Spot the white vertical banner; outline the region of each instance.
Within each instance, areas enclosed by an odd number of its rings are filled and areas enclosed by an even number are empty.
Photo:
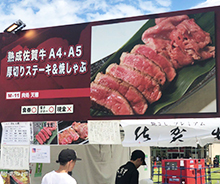
[[[122,141],[123,146],[153,146],[172,147],[176,147],[191,146],[196,147],[198,143],[202,146],[208,143],[220,142],[220,118],[206,118],[196,119],[189,118],[191,119],[169,119],[133,120],[122,120],[121,122],[122,128],[123,126],[125,136],[123,142]]]
[[[88,121],[88,133],[89,143],[92,144],[121,144],[120,130],[119,125],[120,125],[120,121],[116,120],[108,121],[101,121],[97,120],[95,121]]]

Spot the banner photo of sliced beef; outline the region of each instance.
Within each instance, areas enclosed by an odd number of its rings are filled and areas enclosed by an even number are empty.
[[[33,122],[33,144],[40,145],[58,144],[57,137],[58,133],[57,128],[58,122],[56,121],[47,121],[43,122]]]
[[[88,142],[88,123],[85,121],[59,121],[58,124],[58,144],[60,145],[77,144],[87,144]]]
[[[217,43],[216,38],[219,31],[215,21],[220,18],[217,12],[218,7],[179,12],[175,12],[149,16],[143,16],[139,19],[117,23],[92,26],[92,51],[90,93],[91,105],[90,114],[93,119],[98,118],[111,119],[111,117],[129,118],[130,117],[147,118],[158,117],[163,114],[183,116],[189,116],[193,115],[198,116],[208,113],[217,113],[217,104],[216,100],[218,95],[216,91],[216,53]],[[202,109],[200,98],[191,98],[191,106],[184,107],[184,103],[193,95],[200,92],[204,94],[204,106],[211,104],[210,110],[208,111]],[[206,92],[207,84],[211,85],[211,89],[212,93]],[[137,93],[130,93],[131,89]],[[103,40],[98,39],[102,35]],[[115,41],[115,47],[111,46]],[[118,42],[122,44],[117,47]],[[178,107],[179,103],[183,108]]]

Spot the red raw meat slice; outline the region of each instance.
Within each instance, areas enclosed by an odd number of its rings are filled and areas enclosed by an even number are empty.
[[[173,64],[174,68],[177,69],[181,68],[186,65],[193,64],[194,62],[193,58],[190,55],[186,54],[187,53],[179,48],[181,47],[175,47],[174,49],[173,47],[171,51],[170,49],[169,55]]]
[[[122,80],[123,80],[138,89],[145,97],[149,103],[152,103],[160,99],[161,95],[162,95],[159,84],[152,78],[130,67],[129,67],[122,65],[118,65],[114,63],[114,64],[109,65],[107,69],[106,68],[106,73]]]
[[[123,81],[111,76],[106,74],[98,73],[95,78],[94,82],[103,86],[105,86],[117,91],[123,95],[128,101],[135,112],[135,113],[139,114],[143,114],[145,113],[148,106],[146,101],[142,94],[135,88],[127,83]]]
[[[64,134],[60,133],[58,137],[59,143],[60,145],[64,145],[68,144],[68,143],[67,139],[66,139]]]
[[[175,78],[176,74],[176,72],[171,62],[167,60],[167,58],[162,55],[158,53],[150,47],[146,45],[142,44],[138,44],[140,45],[136,45],[131,51],[131,53],[134,53],[143,55],[157,64],[166,74],[167,80],[170,82]]]
[[[211,41],[210,34],[204,31],[195,23],[194,19],[189,19],[188,15],[178,15],[180,16],[166,17],[155,19],[156,25],[146,30],[142,35],[142,41],[147,45],[153,49],[158,53],[160,53],[167,57],[172,63],[174,68],[177,69],[181,68],[184,66],[194,63],[194,60],[204,60],[215,56],[215,47],[206,47]]]
[[[164,21],[169,22],[170,22],[174,25],[177,25],[181,22],[186,19],[188,19],[190,18],[186,15],[179,15],[177,16],[167,17],[157,18],[155,19],[155,23],[158,24],[159,24]]]
[[[211,41],[210,34],[204,31],[195,23],[194,19],[187,19],[189,20],[185,20],[178,25],[176,27],[170,34],[171,44],[172,46],[170,50],[170,56],[171,60],[175,67],[176,68],[181,68],[184,66],[195,63],[194,62],[194,60],[202,60],[210,58],[215,56],[215,47],[210,47],[206,48],[206,47]]]
[[[47,139],[46,138],[41,131],[38,133],[38,134],[43,141],[44,142],[46,142]]]
[[[209,58],[213,57],[214,59],[215,55],[215,46],[207,46],[205,47],[204,48],[204,49],[200,51],[201,60],[209,59]]]
[[[87,123],[74,122],[72,123],[72,127],[73,127],[76,132],[77,130],[77,132],[80,137],[80,138],[84,139],[88,137],[88,128]]]
[[[142,35],[142,40],[145,44],[147,38],[151,37],[163,39],[169,39],[170,32],[174,29],[175,29],[175,25],[174,25],[170,22],[162,21],[161,23],[147,29]]]
[[[126,99],[118,92],[109,88],[103,86],[92,82],[90,88],[90,96],[91,100],[102,106],[103,106],[112,111],[113,114],[118,115],[133,115],[133,111],[130,105]]]
[[[169,58],[168,50],[172,49],[171,48],[171,41],[169,40],[162,39],[158,38],[150,37],[146,39],[145,40],[145,44],[150,47],[158,53],[160,53],[166,57]]]
[[[127,53],[123,52],[120,58],[120,64],[122,65],[126,65],[132,67],[133,67],[138,70],[147,75],[149,75],[157,81],[160,85],[164,85],[166,81],[166,76],[164,72],[160,69],[160,67],[150,60],[145,57],[145,56],[137,54]]]
[[[169,36],[171,32],[172,31],[176,28],[176,24],[177,25],[184,20],[190,18],[186,15],[182,15],[178,16],[168,17],[155,19],[155,21],[156,25],[147,29],[142,35],[142,41],[145,43],[147,43],[147,39],[150,37],[155,38],[165,39],[165,40],[169,39]]]
[[[170,39],[176,43],[181,49],[193,49],[197,52],[199,49],[204,48],[207,44],[211,43],[211,41],[210,34],[204,31],[195,23],[194,19],[187,19],[189,20],[185,20],[176,26],[176,29],[173,30],[170,35]]]
[[[80,138],[84,139],[88,137],[88,128],[87,123],[81,123],[81,124],[78,129],[78,133],[80,137]]]
[[[44,142],[43,141],[38,134],[35,136],[35,137],[38,142],[42,145]]]
[[[71,135],[72,135],[73,139],[73,141],[77,141],[78,140],[80,136],[79,135],[73,128],[69,128],[68,130]]]
[[[49,127],[43,127],[43,128],[48,134],[50,137],[52,134],[52,133]]]
[[[70,144],[71,144],[73,140],[73,137],[68,130],[68,129],[64,130],[62,133],[65,137],[69,145]]]
[[[41,131],[47,140],[48,139],[50,138],[47,132],[43,129],[41,129]]]
[[[81,123],[80,122],[76,122],[76,121],[71,124],[73,125],[71,125],[74,130],[77,131],[79,126],[80,126]]]

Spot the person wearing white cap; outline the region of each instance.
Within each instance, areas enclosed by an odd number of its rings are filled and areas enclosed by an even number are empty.
[[[130,161],[129,161],[125,164],[121,166],[118,170],[116,175],[115,184],[138,184],[139,180],[139,173],[137,169],[142,165],[146,165],[145,159],[145,155],[143,151],[139,150],[135,150],[134,152],[133,150],[131,157]]]
[[[60,163],[59,169],[55,171],[54,170],[46,174],[42,179],[41,184],[77,184],[76,180],[71,176],[67,173],[71,173],[75,165],[77,159],[78,160],[82,160],[76,156],[76,152],[74,150],[70,149],[65,149],[61,151],[58,157],[57,163]]]

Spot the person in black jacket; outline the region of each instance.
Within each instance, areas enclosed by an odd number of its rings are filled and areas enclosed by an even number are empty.
[[[215,167],[219,167],[219,162],[217,157],[214,157],[213,162],[213,166]]]
[[[145,159],[145,155],[143,151],[139,150],[135,150],[134,152],[133,150],[131,157],[130,161],[129,161],[125,164],[121,166],[118,170],[116,175],[115,184],[138,184],[139,182],[139,173],[137,169],[142,165],[146,165]]]

